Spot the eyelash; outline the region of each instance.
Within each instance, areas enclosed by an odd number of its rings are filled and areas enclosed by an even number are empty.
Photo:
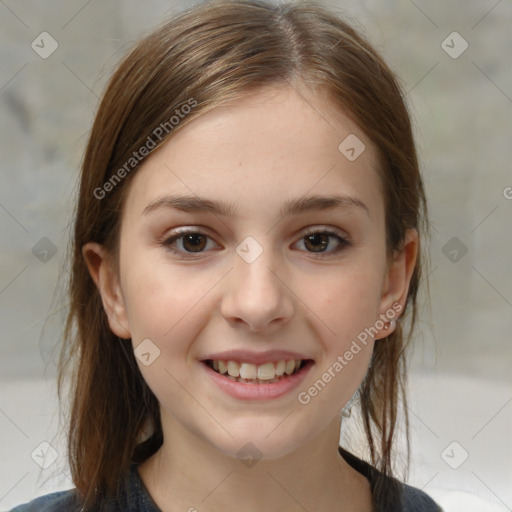
[[[315,257],[324,258],[328,255],[329,256],[337,254],[353,244],[352,243],[338,234],[337,232],[329,230],[309,230],[299,239],[301,240],[310,235],[321,234],[336,238],[340,244],[335,249],[327,252],[319,252],[307,251]],[[183,229],[164,240],[163,245],[174,253],[179,255],[184,258],[194,258],[193,254],[201,254],[207,251],[190,252],[177,250],[172,244],[187,235],[191,234],[204,236],[210,239],[212,239],[203,232],[191,229]]]

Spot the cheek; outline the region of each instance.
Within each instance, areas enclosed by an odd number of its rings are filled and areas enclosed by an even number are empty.
[[[366,375],[372,355],[374,344],[370,327],[374,325],[378,311],[378,289],[369,273],[364,277],[340,276],[336,279],[332,279],[324,289],[323,293],[316,296],[318,313],[327,329],[322,329],[322,333],[318,338],[324,347],[318,363],[318,370],[299,396],[299,403],[307,405],[311,414],[321,416],[337,415],[339,411],[353,395]]]
[[[336,272],[331,272],[329,278],[311,281],[315,288],[315,293],[308,294],[316,301],[314,309],[322,320],[327,329],[322,329],[322,335],[318,337],[323,341],[324,354],[319,362],[320,384],[314,389],[309,389],[313,393],[318,392],[318,406],[327,402],[342,407],[357,389],[367,372],[373,351],[375,331],[371,329],[379,318],[379,309],[381,292],[382,270],[379,266],[362,257]],[[326,389],[320,394],[318,390],[325,384]]]
[[[205,292],[215,284],[212,276],[204,278],[183,270],[164,262],[152,261],[148,257],[145,263],[134,264],[136,258],[126,258],[125,263],[125,279],[123,283],[127,316],[132,336],[132,343],[137,355],[137,347],[145,342],[151,355],[150,365],[145,365],[141,358],[137,362],[143,378],[160,402],[172,408],[187,399],[186,391],[176,382],[186,382],[188,377],[187,363],[191,365],[190,340],[195,338],[204,326],[207,316],[208,301]]]
[[[157,251],[148,251],[140,256],[134,252],[124,259],[124,274],[122,274],[123,295],[125,299],[126,312],[134,346],[149,337],[159,348],[178,353],[186,349],[187,340],[203,327],[201,323],[207,321],[208,291],[213,288],[219,277],[211,272],[192,272],[189,268],[171,264]],[[152,252],[157,256],[152,258]]]
[[[309,297],[314,296],[316,302],[315,309],[324,321],[329,330],[336,338],[341,343],[357,336],[359,332],[373,325],[378,317],[381,294],[381,283],[382,277],[375,265],[357,265],[357,267],[342,269],[337,273],[332,273],[323,280],[316,280],[312,284],[315,288],[314,294],[310,292]]]
[[[133,275],[126,287],[128,299],[126,302],[127,314],[134,341],[140,336],[158,339],[165,339],[176,329],[179,324],[185,324],[179,319],[186,319],[197,300],[197,292],[194,288],[194,282],[188,281],[184,287],[178,276],[174,275],[172,280],[167,281],[163,275],[160,279],[154,279],[155,275],[149,272],[144,275]],[[157,273],[154,268],[152,272]]]

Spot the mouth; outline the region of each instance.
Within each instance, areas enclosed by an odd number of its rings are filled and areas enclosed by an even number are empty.
[[[207,359],[201,362],[215,372],[235,382],[256,385],[277,383],[299,373],[303,369],[313,363],[313,359],[283,359],[276,361],[271,361],[261,364],[257,364],[227,360],[217,360]]]

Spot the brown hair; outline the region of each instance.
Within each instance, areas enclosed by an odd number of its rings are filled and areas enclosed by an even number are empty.
[[[130,342],[116,337],[110,329],[97,288],[89,274],[81,250],[87,242],[96,241],[116,253],[123,200],[139,162],[129,160],[154,135],[155,128],[168,124],[181,105],[195,101],[195,107],[157,143],[157,147],[190,121],[220,105],[263,86],[302,82],[321,91],[336,105],[343,109],[379,148],[386,213],[386,242],[389,256],[403,244],[406,228],[416,228],[421,234],[428,227],[426,203],[408,111],[397,78],[370,44],[338,15],[313,2],[278,5],[269,1],[212,1],[190,9],[160,26],[137,44],[111,77],[95,118],[83,161],[72,245],[70,283],[70,305],[59,366],[59,397],[68,368],[72,368],[70,423],[68,438],[68,455],[73,480],[87,507],[97,504],[105,494],[116,494],[117,486],[132,462],[144,461],[160,447],[163,438],[157,400],[140,375]],[[360,390],[362,416],[372,463],[386,475],[392,475],[392,451],[399,400],[405,401],[405,350],[415,325],[417,310],[416,298],[423,264],[420,254],[411,280],[405,310],[410,321],[407,329],[400,326],[389,336],[375,343],[370,368]],[[141,433],[149,420],[155,432],[142,443]],[[407,410],[404,406],[406,432],[407,436]]]

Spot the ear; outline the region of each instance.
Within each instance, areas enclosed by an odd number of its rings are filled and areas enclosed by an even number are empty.
[[[380,309],[381,319],[385,318],[389,319],[393,318],[397,319],[405,306],[411,278],[416,264],[419,247],[419,237],[416,229],[407,229],[403,246],[400,250],[395,251],[392,262],[389,264],[383,284]],[[389,335],[394,329],[393,323],[384,327],[374,339],[380,339]],[[390,318],[389,311],[395,312],[396,316]]]
[[[112,265],[110,255],[103,245],[93,242],[89,242],[82,247],[82,254],[87,265],[90,274],[100,293],[104,309],[107,315],[110,328],[119,338],[129,339],[131,336],[127,319],[126,310],[117,275]]]

